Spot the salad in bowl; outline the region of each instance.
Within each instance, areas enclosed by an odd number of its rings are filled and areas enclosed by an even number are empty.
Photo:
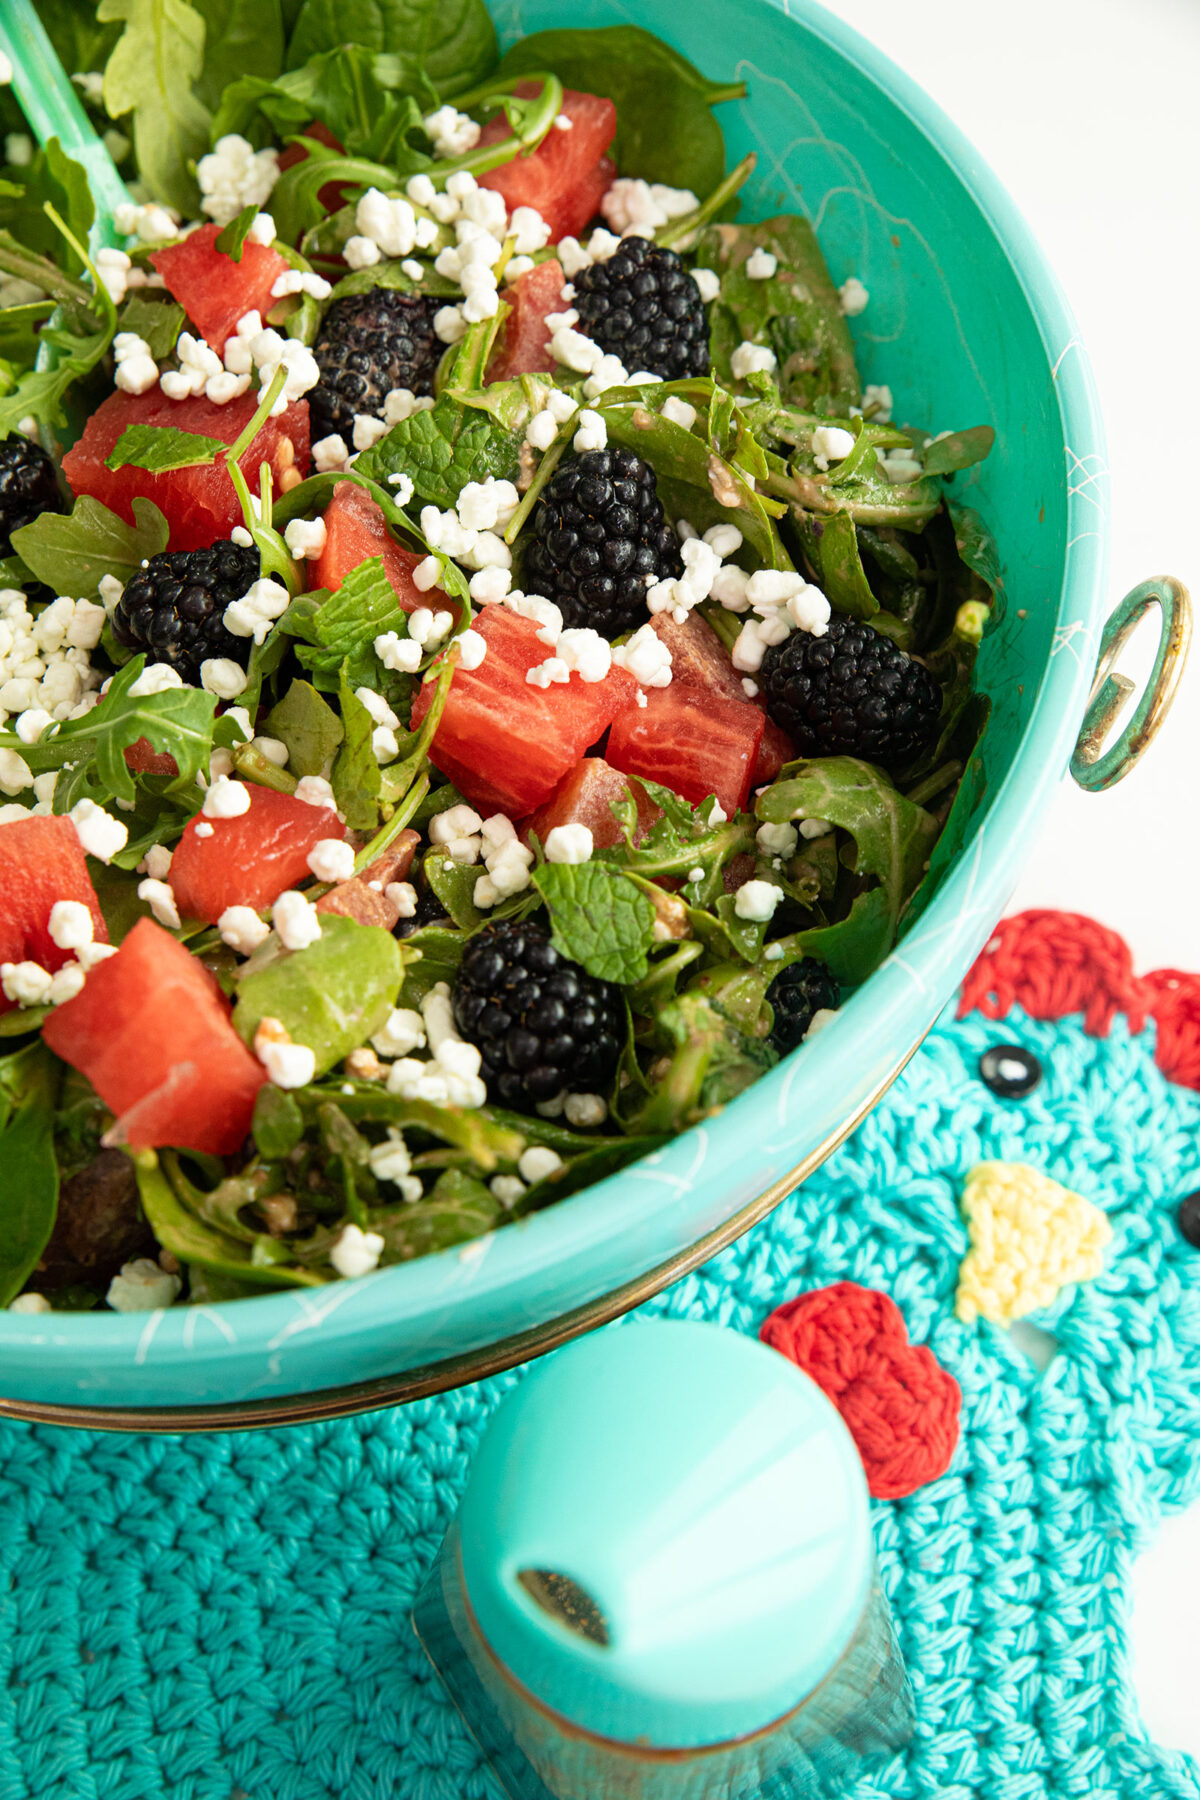
[[[163,19],[108,1],[55,8],[46,22],[128,185],[130,199],[99,225],[85,175],[53,138],[39,150],[9,115],[0,207],[0,1027],[0,1302],[24,1311],[153,1308],[327,1283],[478,1238],[616,1172],[722,1107],[806,1041],[887,955],[926,872],[987,713],[972,672],[998,573],[993,539],[953,482],[992,447],[987,423],[896,420],[888,387],[860,384],[849,323],[871,303],[856,277],[835,286],[804,216],[742,219],[737,198],[754,159],[727,170],[718,107],[737,95],[637,26],[539,32],[500,55],[482,3],[433,15],[420,48],[379,33],[348,44],[328,0],[263,11],[252,52],[225,37],[207,55],[202,12],[179,4]]]

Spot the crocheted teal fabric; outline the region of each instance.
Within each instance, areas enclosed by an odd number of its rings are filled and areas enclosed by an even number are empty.
[[[1126,1800],[1200,1796],[1197,1768],[1146,1740],[1131,1687],[1127,1641],[1129,1566],[1162,1515],[1200,1490],[1200,1255],[1179,1236],[1174,1209],[1200,1182],[1200,1095],[1165,1081],[1153,1064],[1153,1027],[1134,1038],[1119,1019],[1106,1040],[1086,1037],[1077,1019],[1039,1024],[1015,1010],[1001,1023],[944,1020],[887,1100],[831,1162],[757,1230],[646,1310],[711,1318],[748,1333],[793,1293],[848,1279],[892,1294],[916,1343],[927,1342],[964,1390],[963,1436],[948,1474],[905,1500],[874,1507],[878,1555],[918,1702],[917,1736],[902,1757],[848,1791],[852,1800]],[[498,1791],[413,1639],[408,1612],[458,1498],[478,1430],[512,1375],[384,1415],[262,1435],[136,1439],[9,1425],[0,1429],[0,1797],[10,1800],[496,1800]],[[1044,1375],[993,1325],[957,1321],[953,1294],[967,1241],[958,1201],[966,1170],[988,1157],[1029,1161],[1106,1209],[1115,1231],[1103,1274],[1036,1316],[1061,1347]],[[978,1055],[995,1041],[1026,1043],[1044,1062],[1045,1080],[1026,1101],[1000,1102],[978,1080]]]

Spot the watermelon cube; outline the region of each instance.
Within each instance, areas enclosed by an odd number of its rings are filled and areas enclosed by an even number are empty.
[[[615,176],[615,164],[605,154],[615,135],[617,122],[616,105],[607,97],[566,89],[560,111],[572,121],[570,130],[551,129],[535,149],[477,177],[480,185],[501,193],[511,211],[521,205],[535,208],[550,226],[550,242],[580,233],[598,211],[600,202]],[[482,129],[481,144],[495,143],[511,135],[507,120],[501,112]],[[522,82],[516,91],[526,98],[539,91],[535,82]]]
[[[487,373],[487,381],[513,380],[523,374],[554,373],[558,365],[550,349],[550,331],[546,324],[546,315],[563,309],[562,288],[565,276],[557,259],[550,259],[523,273],[505,293],[505,298],[512,310],[504,324],[502,345],[493,358]]]
[[[764,714],[749,702],[720,697],[710,688],[690,686],[675,679],[666,689],[646,689],[646,706],[632,706],[613,722],[605,757],[615,767],[631,775],[644,776],[672,789],[694,805],[713,794],[729,817],[745,805],[764,728]]]
[[[33,816],[0,825],[0,962],[33,961],[54,973],[76,954],[56,944],[49,933],[50,911],[58,900],[75,900],[87,906],[92,916],[94,941],[108,943],[108,931],[74,825],[65,817]],[[0,990],[0,1013],[9,1010],[12,1004]]]
[[[366,490],[352,481],[341,481],[335,486],[324,516],[326,538],[324,547],[311,566],[310,587],[336,590],[353,570],[373,557],[381,557],[402,609],[407,612],[429,605],[429,596],[415,587],[411,573],[423,557],[404,548],[389,532],[382,509]]]
[[[247,811],[231,818],[191,819],[172,858],[170,880],[180,916],[216,924],[228,906],[239,905],[259,910],[271,905],[280,894],[310,876],[307,858],[320,839],[344,838],[346,828],[333,808],[306,803],[289,794],[246,783],[251,805]]]
[[[216,223],[203,225],[178,242],[152,253],[150,259],[172,296],[184,307],[190,321],[219,356],[223,353],[226,340],[235,334],[238,321],[246,312],[257,311],[263,318],[275,303],[270,289],[290,265],[279,252],[250,238],[243,240],[240,262],[215,247],[221,228]]]

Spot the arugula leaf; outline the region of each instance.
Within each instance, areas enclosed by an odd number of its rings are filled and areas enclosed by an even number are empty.
[[[0,310],[0,357],[7,363],[25,368],[31,367],[36,359],[40,345],[40,330],[55,309],[53,301],[47,298]]]
[[[63,402],[68,389],[78,380],[92,370],[108,349],[113,333],[114,317],[97,331],[80,337],[47,325],[40,334],[40,343],[52,346],[60,352],[52,367],[36,370],[22,377],[14,391],[0,403],[0,438],[19,428],[21,420],[29,414],[44,424],[61,425],[65,420]]]
[[[405,953],[400,941],[379,927],[363,925],[337,914],[322,914],[322,936],[305,949],[282,954],[263,967],[241,974],[232,1023],[246,1043],[252,1045],[257,1026],[265,1016],[279,1019],[295,1041],[311,1047],[316,1055],[318,1076],[328,1070],[379,1029],[396,1001],[404,971]]]
[[[113,119],[130,113],[139,177],[149,192],[188,215],[195,212],[198,192],[189,168],[208,148],[209,111],[193,91],[204,67],[205,17],[185,0],[100,0],[96,15],[99,22],[124,21],[124,30],[108,61],[104,78],[104,102]]]
[[[384,1260],[406,1260],[435,1253],[482,1236],[505,1222],[506,1210],[479,1178],[459,1169],[446,1169],[438,1178],[431,1193],[425,1200],[370,1213],[370,1228],[385,1237]]]
[[[260,209],[252,203],[244,208],[220,231],[213,245],[217,251],[229,256],[234,263],[241,264],[246,238],[255,221]]]
[[[293,680],[283,697],[269,714],[262,729],[264,734],[277,738],[288,747],[288,768],[299,777],[324,775],[345,735],[342,721],[310,684],[302,680]]]
[[[819,518],[797,512],[797,526],[818,582],[835,610],[859,619],[869,619],[879,612],[880,604],[872,592],[862,565],[855,525],[849,513],[841,512],[828,517]]]
[[[421,109],[407,88],[407,71],[402,58],[345,43],[270,81],[255,75],[243,75],[226,90],[212,128],[214,139],[234,130],[245,135],[258,134],[266,120],[272,141],[303,133],[315,119],[327,127],[349,156],[388,162],[417,158],[427,164]],[[319,248],[329,248],[322,237]]]
[[[136,794],[134,779],[125,761],[124,751],[145,736],[154,750],[172,754],[180,771],[164,791],[183,793],[194,788],[197,774],[207,767],[211,751],[215,696],[187,686],[150,695],[130,695],[129,690],[146,664],[144,655],[128,662],[112,679],[108,692],[96,707],[78,719],[65,721],[35,744],[26,745],[12,732],[0,732],[0,747],[20,754],[35,774],[57,769],[63,772],[55,789],[55,807],[65,813],[79,797],[118,797],[133,802]]]
[[[313,1272],[266,1259],[264,1252],[278,1247],[264,1238],[239,1239],[198,1217],[180,1196],[191,1191],[175,1159],[165,1152],[161,1158],[154,1151],[144,1151],[134,1159],[142,1208],[159,1244],[187,1264],[261,1286],[275,1287],[321,1285],[323,1278]]]
[[[145,560],[167,548],[169,529],[165,517],[151,501],[140,497],[132,500],[135,522],[133,527],[92,497],[78,497],[70,516],[47,512],[12,534],[13,546],[35,577],[49,585],[56,594],[89,599],[97,594],[101,577],[109,574],[126,583]]]
[[[717,83],[706,79],[689,61],[657,37],[636,25],[618,25],[596,29],[564,29],[541,31],[521,39],[503,57],[497,75],[508,80],[534,71],[553,70],[568,88],[606,96],[617,104],[617,133],[611,150],[620,173],[695,191],[702,199],[721,179],[726,168],[723,134],[710,109],[716,104],[744,96],[744,82]]]
[[[424,97],[452,98],[480,82],[495,65],[497,54],[495,30],[483,0],[304,0],[288,47],[287,66],[293,70],[320,53],[351,43],[400,58],[409,91]]]
[[[106,467],[115,471],[127,466],[139,467],[157,474],[190,467],[211,464],[218,453],[228,448],[225,441],[171,427],[136,424],[126,428],[106,460]]]
[[[423,871],[430,887],[460,931],[473,932],[484,922],[484,915],[474,904],[473,893],[481,872],[478,866],[458,864],[446,851],[435,848],[426,852],[423,862]]]
[[[355,472],[383,484],[392,473],[408,473],[420,498],[444,509],[451,509],[467,482],[484,482],[488,477],[515,480],[519,472],[519,457],[522,429],[510,429],[490,415],[467,409],[445,395],[432,409],[417,412],[395,426],[355,461]]]
[[[304,1131],[304,1120],[300,1107],[293,1094],[266,1082],[259,1090],[255,1103],[251,1131],[262,1157],[272,1161],[281,1160],[300,1144]]]
[[[948,434],[930,442],[926,448],[923,459],[926,476],[945,475],[974,465],[986,459],[994,445],[995,433],[991,426],[983,425]]]
[[[549,910],[553,946],[596,978],[627,984],[641,980],[648,972],[647,954],[654,941],[655,910],[651,900],[609,864],[591,861],[580,864],[545,864],[534,872],[533,881]]]
[[[370,714],[347,683],[343,666],[339,682],[339,704],[344,735],[344,740],[333,767],[331,780],[336,800],[351,830],[373,830],[379,823],[379,798],[382,781],[381,771],[372,746],[374,722]]]
[[[652,1083],[649,1094],[632,1119],[625,1122],[631,1132],[677,1132],[720,1109],[750,1085],[778,1059],[766,1040],[744,1032],[715,999],[702,991],[689,990],[659,1009],[654,1022],[657,1036],[670,1052]]]
[[[842,418],[862,398],[851,336],[815,234],[807,220],[792,214],[747,225],[715,225],[705,232],[697,246],[697,261],[714,269],[721,278],[721,290],[709,313],[714,374],[722,385],[746,393],[749,384],[734,381],[730,359],[740,343],[747,339],[770,346],[778,360],[778,384],[784,396],[810,411]],[[765,280],[752,279],[745,274],[745,263],[757,247],[772,253],[779,261],[776,273]]]
[[[203,64],[194,88],[197,99],[207,108],[214,111],[220,104],[225,89],[249,66],[264,78],[277,74],[283,64],[284,36],[280,0],[191,0],[196,11],[203,17],[205,28]]]
[[[857,848],[854,872],[861,890],[853,899],[846,917],[828,926],[800,932],[782,942],[825,960],[837,980],[856,985],[868,977],[892,948],[903,911],[924,876],[926,863],[938,832],[938,822],[922,808],[903,797],[880,769],[849,756],[790,763],[756,804],[756,817],[774,824],[796,818],[822,818],[849,832]]]
[[[0,201],[0,224],[9,229],[26,249],[52,258],[74,276],[83,269],[83,262],[63,241],[44,210],[45,203],[51,204],[76,237],[85,242],[96,213],[84,167],[66,153],[57,137],[52,137],[20,171],[21,181],[12,194]]]
[[[59,1083],[59,1066],[40,1041],[0,1060],[0,1152],[6,1176],[0,1192],[0,1307],[5,1307],[22,1291],[53,1231],[57,1208],[59,1176],[54,1147],[54,1112]]]
[[[131,332],[141,337],[148,346],[150,355],[157,361],[164,360],[172,354],[186,318],[184,307],[168,299],[151,299],[136,290],[126,301],[119,315],[118,327],[121,332]]]

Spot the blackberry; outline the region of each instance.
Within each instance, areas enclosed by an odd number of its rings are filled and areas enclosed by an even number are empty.
[[[586,268],[574,276],[575,297],[572,303],[579,315],[580,329],[606,353],[617,356],[631,374],[643,371],[671,380],[708,374],[710,363],[707,319],[697,283],[676,253],[640,236],[627,236],[608,260]]]
[[[804,958],[783,970],[769,986],[766,997],[775,1012],[770,1042],[782,1056],[796,1048],[806,1035],[816,1011],[837,1008],[839,1003],[838,989],[824,964],[812,958]]]
[[[437,923],[449,924],[444,905],[432,889],[417,880],[418,896],[415,912],[411,918],[402,918],[396,928],[396,934],[403,939],[429,925]]]
[[[758,678],[770,717],[792,737],[801,756],[846,755],[860,757],[890,769],[905,764],[934,741],[941,711],[941,689],[931,672],[865,623],[834,613],[822,638],[799,629],[766,651]]]
[[[587,452],[558,467],[535,508],[524,559],[524,589],[551,599],[560,607],[566,627],[591,627],[611,639],[647,621],[646,598],[649,583],[683,573],[677,536],[665,520],[653,472],[634,452],[620,447]]]
[[[44,512],[64,512],[64,506],[57,482],[53,461],[41,446],[19,433],[10,433],[0,444],[0,557],[13,555],[11,533],[31,523]]]
[[[242,597],[261,574],[258,551],[224,541],[195,551],[158,553],[129,581],[113,614],[113,632],[119,642],[134,651],[145,651],[149,661],[172,665],[186,683],[199,684],[201,662],[210,658],[229,658],[245,667],[253,640],[231,634],[222,620],[226,606]]]
[[[482,1053],[482,1073],[492,1101],[526,1112],[562,1092],[594,1092],[605,1088],[616,1070],[623,1031],[623,1005],[619,986],[594,978],[554,949],[543,925],[528,921],[487,925],[470,941],[463,955],[452,999],[458,1031]]]
[[[316,441],[331,434],[341,435],[349,447],[352,441],[354,416],[360,414],[382,418],[385,398],[393,389],[404,388],[421,397],[434,392],[434,377],[444,346],[434,333],[433,318],[445,301],[437,297],[377,288],[336,301],[328,310],[312,350],[321,371],[321,380],[308,394],[312,437]]]

